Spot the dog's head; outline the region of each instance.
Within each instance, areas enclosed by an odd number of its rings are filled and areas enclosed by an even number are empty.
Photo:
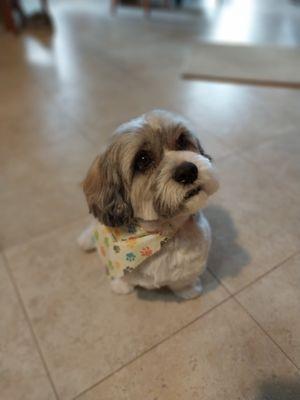
[[[103,223],[109,226],[119,226],[131,223],[138,218],[145,220],[162,220],[185,214],[192,214],[205,206],[208,197],[218,189],[218,181],[215,175],[210,156],[206,154],[199,141],[194,134],[192,129],[184,119],[178,116],[162,110],[155,110],[120,126],[115,133],[112,142],[105,152],[94,160],[83,183],[83,187],[91,213]]]

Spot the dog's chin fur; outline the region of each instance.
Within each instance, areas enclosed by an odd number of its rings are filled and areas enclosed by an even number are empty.
[[[94,216],[106,225],[119,226],[135,222],[148,231],[158,230],[167,234],[172,234],[172,237],[162,249],[144,261],[136,270],[125,274],[123,278],[112,281],[112,289],[118,293],[129,293],[136,285],[151,289],[167,286],[183,298],[190,298],[199,295],[202,289],[199,277],[205,268],[211,240],[210,226],[200,211],[206,204],[208,199],[218,188],[218,181],[210,158],[204,151],[187,122],[182,118],[161,110],[148,113],[118,128],[112,143],[105,152],[94,161],[83,184],[89,207]],[[179,165],[187,162],[192,163],[197,168],[198,176],[192,183],[178,183],[174,178],[174,172]],[[141,150],[149,153],[153,159],[150,167],[144,171],[135,170],[136,159]],[[93,249],[91,234],[92,228],[88,228],[79,239],[80,246],[87,250]],[[178,150],[178,140],[183,140],[181,135],[185,136],[186,148]]]

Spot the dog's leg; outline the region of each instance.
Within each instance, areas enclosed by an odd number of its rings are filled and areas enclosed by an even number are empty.
[[[174,293],[176,295],[181,298],[186,300],[195,298],[201,295],[203,289],[200,278],[197,279],[197,280],[190,285],[183,287],[174,286],[170,286],[170,288]]]
[[[95,224],[93,223],[81,233],[77,240],[78,245],[86,252],[95,250],[96,248],[95,241],[94,243],[93,237],[93,233]]]
[[[114,292],[118,294],[127,294],[131,293],[134,289],[134,286],[131,285],[123,279],[121,278],[116,278],[111,280],[111,287],[113,291]]]

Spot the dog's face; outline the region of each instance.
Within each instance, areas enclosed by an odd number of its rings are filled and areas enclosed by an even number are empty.
[[[145,220],[161,220],[168,219],[185,214],[192,214],[205,206],[208,197],[218,189],[218,182],[213,169],[210,156],[206,154],[186,121],[180,117],[162,110],[155,110],[120,126],[115,133],[112,143],[104,153],[95,159],[83,183],[83,187],[91,213],[103,223],[109,226],[119,226],[130,223],[137,218]]]

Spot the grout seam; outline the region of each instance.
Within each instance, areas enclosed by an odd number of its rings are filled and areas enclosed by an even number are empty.
[[[217,304],[199,316],[198,316],[191,321],[186,324],[173,332],[169,335],[164,338],[132,359],[115,370],[110,373],[106,376],[95,383],[78,394],[71,400],[78,400],[80,397],[96,387],[104,382],[114,375],[135,362],[153,350],[166,342],[175,336],[180,333],[193,324],[198,321],[211,312],[228,301],[233,298],[233,295],[229,295]]]
[[[88,218],[89,214],[87,212],[87,214],[80,217],[77,217],[70,221],[69,221],[62,225],[58,225],[47,230],[43,230],[42,232],[35,234],[29,237],[27,241],[19,242],[9,245],[3,248],[0,248],[0,250],[3,254],[12,251],[10,250],[23,246],[31,245],[29,244],[39,239],[43,239],[47,236],[66,228],[71,227],[74,223],[74,225],[82,220],[84,223],[84,220]],[[87,226],[83,225],[82,230]],[[79,231],[78,234],[79,235],[81,231]]]
[[[265,277],[269,274],[271,273],[282,266],[291,259],[295,257],[296,255],[300,253],[299,249],[298,251],[294,252],[281,261],[270,269],[250,282],[240,289],[232,294],[234,297],[238,295]]]
[[[219,280],[219,277],[208,267],[207,269],[209,272],[214,278],[218,283],[220,285],[224,288],[228,295],[233,296],[234,296],[234,294],[230,292],[230,291],[224,284],[220,278]]]
[[[241,303],[237,300],[236,296],[243,291],[260,280],[273,271],[280,267],[300,252],[296,251],[277,264],[272,268],[264,273],[235,293],[231,293],[229,290],[215,274],[208,268],[209,273],[213,276],[220,285],[224,288],[228,295],[225,299],[204,313],[194,319],[157,343],[117,369],[106,376],[88,388],[76,395],[72,400],[77,400],[83,395],[96,387],[117,373],[148,353],[178,334],[179,333],[187,328],[218,307],[225,303],[231,299],[234,299],[243,309],[255,323],[263,332],[279,349],[288,359],[295,367],[298,371],[299,368],[293,361],[285,352],[281,347],[265,330],[255,319]]]
[[[220,285],[224,288],[228,295],[225,299],[201,315],[197,317],[184,326],[183,326],[148,349],[141,353],[136,357],[116,370],[112,372],[102,379],[90,387],[86,389],[74,397],[72,400],[77,400],[84,394],[88,392],[108,379],[137,360],[156,348],[190,326],[215,309],[225,303],[231,299],[234,299],[261,330],[279,349],[295,367],[298,371],[299,368],[280,346],[268,333],[239,301],[236,296],[246,289],[260,280],[273,271],[280,267],[300,252],[298,250],[292,254],[276,265],[271,269],[266,272],[257,278],[235,293],[231,293],[229,290],[215,274],[208,268],[209,273],[213,276]]]
[[[284,354],[285,356],[296,369],[298,371],[300,371],[300,369],[297,365],[283,349],[267,331],[255,318],[245,306],[239,301],[237,297],[233,296],[233,299],[244,311],[254,322],[260,329],[270,340],[280,351],[280,352]]]
[[[18,287],[16,283],[13,275],[10,269],[8,261],[4,253],[2,255],[3,257],[5,268],[13,287],[20,306],[26,321],[29,328],[30,333],[39,356],[44,368],[47,377],[56,399],[56,400],[60,400],[60,399],[49,369],[44,357],[36,335],[33,327],[31,323],[30,318],[27,311]]]

